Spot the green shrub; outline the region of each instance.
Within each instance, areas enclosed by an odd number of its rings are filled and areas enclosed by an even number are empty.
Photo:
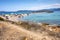
[[[4,19],[0,17],[0,21],[4,21]]]

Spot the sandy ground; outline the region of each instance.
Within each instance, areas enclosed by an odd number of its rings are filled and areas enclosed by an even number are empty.
[[[25,29],[21,27],[14,24],[12,24],[8,22],[4,22],[0,21],[0,40],[60,40],[60,38],[58,38],[51,36],[38,33],[31,31]]]

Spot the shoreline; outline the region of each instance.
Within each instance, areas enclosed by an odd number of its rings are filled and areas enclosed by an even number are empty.
[[[31,25],[32,27],[33,25],[35,26],[36,24],[37,26],[42,26],[44,28],[48,30],[59,33],[60,32],[60,25],[57,25],[58,24],[40,23],[40,22],[38,23],[37,22],[32,22],[32,21],[22,21],[21,19],[20,21],[16,20],[17,17],[15,18],[15,17],[12,17],[12,18],[11,17],[8,19],[5,18],[6,17],[0,16],[2,18],[8,22],[15,23],[18,25],[20,24],[24,25],[25,23],[26,25]],[[13,20],[12,18],[14,18]],[[11,18],[11,19],[10,18]],[[10,19],[10,20],[9,20]]]
[[[52,40],[52,39],[55,40],[55,39],[59,40],[60,39],[60,26],[59,25],[53,25],[53,24],[51,25],[47,23],[36,23],[36,22],[32,22],[32,21],[16,21],[14,20],[12,21],[12,20],[8,20],[1,17],[0,17],[0,29],[1,29],[2,36],[0,36],[1,37],[3,36],[5,39],[7,39],[7,37],[8,37],[8,39],[11,39],[13,37],[14,37],[13,40],[15,40],[17,38],[18,40],[20,40],[20,39],[22,40],[23,39],[23,40],[41,40],[41,39],[45,40],[46,39],[46,40]],[[13,36],[10,36],[10,35],[13,35]],[[6,35],[6,34],[8,34]],[[20,35],[22,35],[20,36]],[[24,36],[22,37],[22,36]],[[21,39],[21,38],[23,38]],[[11,33],[11,34],[10,34]],[[8,36],[9,36],[9,37]],[[10,37],[11,37],[11,38]],[[3,39],[3,38],[2,38]],[[28,38],[29,38],[29,39]]]
[[[19,21],[23,21],[30,22],[41,23],[53,24],[60,25],[58,22],[58,24],[56,23],[50,23],[48,20],[48,22],[44,20],[42,20],[39,22],[32,21],[26,20],[19,19],[25,17],[26,16],[30,16],[26,14],[18,14],[20,15],[16,14],[11,15],[13,14],[9,15],[9,14],[4,15],[0,15],[0,17],[6,20],[14,21],[18,22]],[[44,22],[43,23],[43,21],[44,21]]]

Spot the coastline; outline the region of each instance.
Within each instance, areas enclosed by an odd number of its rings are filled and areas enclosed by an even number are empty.
[[[0,16],[2,18],[7,21],[19,23],[21,24],[22,22],[23,24],[26,23],[29,25],[33,25],[31,24],[35,25],[39,25],[45,28],[46,30],[46,28],[51,31],[58,32],[60,32],[60,25],[56,24],[43,23],[39,22],[40,23],[36,22],[30,21],[18,20],[20,17],[21,16],[23,15],[2,15],[3,16]],[[24,15],[23,16],[23,17],[28,15],[25,15],[27,14]]]
[[[60,40],[60,26],[59,25],[53,24],[51,25],[47,23],[36,23],[36,22],[32,22],[32,21],[15,21],[15,19],[12,20],[5,19],[1,16],[1,18],[0,18],[0,28],[1,30],[0,30],[3,35],[2,35],[4,38],[1,39],[4,39],[4,40],[7,39],[8,36],[8,40],[12,39],[13,38],[13,40],[52,40],[53,39],[53,40]],[[11,34],[12,36],[10,36]],[[22,35],[20,36],[20,35]],[[3,30],[3,31],[2,30]],[[0,37],[1,37],[1,36]],[[6,37],[5,37],[6,36]]]

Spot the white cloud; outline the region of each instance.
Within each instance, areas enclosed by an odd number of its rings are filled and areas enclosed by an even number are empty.
[[[47,8],[60,8],[60,4],[56,3],[57,4],[52,4],[47,6]]]
[[[60,8],[60,4],[56,3],[56,4],[44,5],[37,6],[33,7],[32,7],[28,10],[35,10],[44,9],[55,8]]]

